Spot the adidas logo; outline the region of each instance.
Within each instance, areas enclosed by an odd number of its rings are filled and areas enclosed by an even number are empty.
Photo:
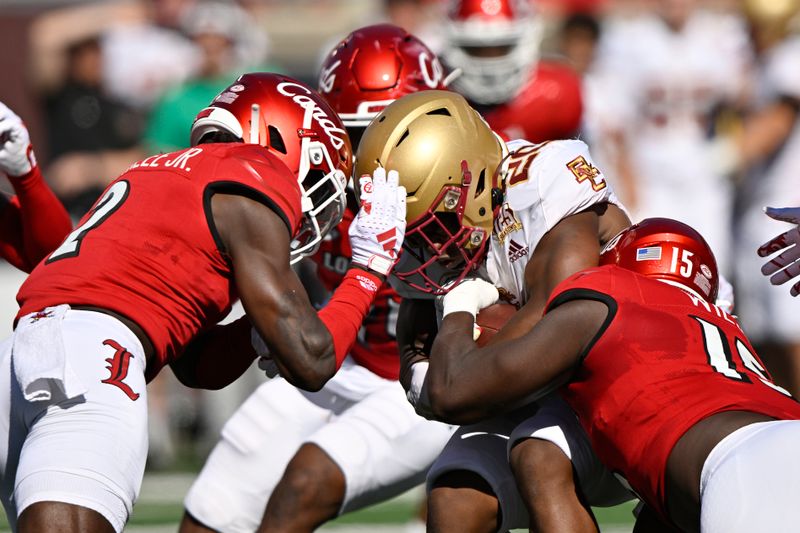
[[[512,239],[510,239],[508,247],[508,258],[511,263],[515,262],[521,258],[527,256],[529,252],[528,246],[524,247],[519,244]]]

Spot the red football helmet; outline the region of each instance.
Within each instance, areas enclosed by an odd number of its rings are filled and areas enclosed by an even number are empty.
[[[226,133],[243,142],[261,144],[280,159],[297,175],[302,193],[301,204],[303,212],[302,226],[293,239],[290,259],[292,263],[314,252],[327,232],[340,222],[346,205],[345,188],[352,171],[352,150],[348,136],[339,117],[317,93],[305,84],[287,76],[269,73],[249,73],[241,76],[197,115],[191,129],[191,145],[214,141],[219,133]]]
[[[396,99],[407,94],[427,89],[444,89],[444,73],[438,58],[422,41],[401,28],[390,24],[380,24],[363,27],[352,32],[329,53],[320,70],[318,90],[338,113],[346,128],[366,127],[377,114]]]
[[[529,76],[532,66],[538,61],[540,44],[542,36],[542,21],[535,13],[531,0],[450,0],[445,28],[445,48],[441,55],[449,69],[461,69],[461,74],[453,81],[452,88],[462,94],[473,103],[488,105],[506,102],[514,98]]]
[[[601,252],[600,265],[613,264],[649,277],[653,277],[689,290],[697,294],[710,303],[715,303],[719,286],[719,275],[714,254],[704,238],[695,230],[686,224],[673,219],[663,218],[648,218],[624,230],[610,241]]]

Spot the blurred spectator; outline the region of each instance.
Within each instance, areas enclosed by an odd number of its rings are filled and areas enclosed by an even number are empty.
[[[193,43],[179,32],[176,25],[182,13],[195,0],[128,0],[114,3],[96,2],[44,12],[33,24],[31,30],[31,70],[33,84],[45,98],[47,110],[46,124],[50,137],[50,164],[46,171],[55,191],[67,206],[73,218],[78,218],[89,208],[105,185],[142,155],[138,147],[144,127],[144,114],[166,88],[186,79],[196,68],[199,56]]]
[[[233,4],[217,2],[202,2],[194,6],[184,14],[181,26],[185,34],[190,36],[200,53],[200,60],[195,74],[187,81],[171,89],[158,101],[149,117],[144,140],[147,153],[168,152],[187,147],[189,143],[189,130],[197,112],[207,106],[220,91],[229,85],[230,79],[254,67],[253,61],[259,62],[258,69],[272,71],[275,67],[262,64],[266,57],[266,36],[251,25],[245,11]],[[248,54],[239,53],[245,47]]]
[[[93,2],[47,11],[38,17],[31,28],[32,66],[33,81],[40,90],[50,89],[60,84],[66,74],[66,52],[72,44],[91,38],[99,38],[102,52],[102,83],[111,96],[137,108],[146,109],[169,87],[185,80],[194,72],[198,61],[198,54],[193,44],[179,30],[180,17],[195,0],[122,0],[118,2]]]
[[[195,0],[138,0],[142,16],[139,21],[123,24],[109,23],[102,35],[104,84],[112,95],[137,108],[148,110],[166,90],[186,80],[195,72],[200,61],[199,53],[194,45],[180,30],[180,21]]]
[[[600,19],[595,14],[579,12],[568,16],[563,20],[556,36],[557,52],[565,57],[582,78],[583,113],[580,136],[590,145],[593,157],[606,174],[624,201],[628,200],[626,193],[634,188],[626,180],[632,179],[634,173],[630,168],[630,159],[621,152],[624,143],[617,110],[624,108],[624,103],[614,103],[621,95],[615,91],[613,80],[604,80],[604,74],[598,72],[597,63],[598,49],[603,29]]]
[[[621,196],[631,210],[635,220],[650,216],[665,216],[681,220],[700,230],[714,249],[721,271],[729,275],[730,240],[733,188],[722,167],[726,161],[715,160],[711,142],[715,133],[715,116],[722,107],[739,105],[746,89],[746,75],[750,57],[744,24],[732,15],[710,12],[698,8],[695,0],[663,0],[655,4],[657,14],[645,14],[628,19],[611,21],[601,39],[597,60],[597,73],[608,104],[603,116],[605,131],[598,131],[595,135],[616,139],[619,145],[614,151],[618,159],[629,158],[630,164],[620,164],[615,173],[622,174],[630,167],[629,175],[619,183]]]
[[[560,32],[560,52],[568,59],[575,70],[582,75],[587,73],[594,61],[601,30],[599,21],[594,15],[583,13],[576,13],[567,17],[562,24]]]
[[[800,122],[797,115],[800,110],[800,36],[791,33],[792,26],[797,26],[800,9],[800,1],[745,0],[744,4],[757,57],[756,80],[752,113],[745,118],[741,134],[734,142],[729,153],[747,173],[740,195],[741,212],[737,228],[737,258],[736,265],[737,309],[746,330],[777,382],[797,396],[800,392],[800,316],[795,299],[791,297],[785,286],[772,286],[767,279],[758,274],[762,261],[754,252],[761,243],[786,230],[786,224],[768,219],[762,212],[764,206],[800,205],[800,190],[797,169],[800,165]]]
[[[71,44],[66,51],[66,72],[63,84],[45,97],[45,120],[51,162],[47,174],[57,195],[63,200],[72,217],[76,220],[87,211],[104,187],[138,157],[138,144],[143,127],[142,117],[138,113],[107,95],[102,85],[101,51],[98,37],[89,37]]]

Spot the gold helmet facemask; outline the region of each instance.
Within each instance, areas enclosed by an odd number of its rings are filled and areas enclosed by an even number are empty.
[[[407,190],[407,227],[401,256],[393,272],[398,279],[417,290],[428,293],[444,294],[444,283],[461,280],[471,271],[479,267],[485,256],[493,226],[494,216],[502,197],[497,170],[504,155],[505,145],[461,95],[449,91],[428,90],[402,97],[383,110],[366,129],[359,145],[356,159],[355,176],[370,175],[378,166],[398,171],[401,183]]]

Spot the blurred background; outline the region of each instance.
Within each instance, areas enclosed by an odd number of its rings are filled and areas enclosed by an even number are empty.
[[[770,368],[781,370],[783,385],[797,391],[800,379],[792,361],[800,361],[800,315],[786,288],[772,288],[759,273],[755,247],[786,228],[762,215],[763,205],[800,205],[800,138],[796,122],[800,101],[800,43],[795,36],[800,0],[531,0],[544,30],[538,57],[569,63],[582,77],[583,118],[579,136],[589,144],[597,162],[637,220],[646,216],[673,216],[694,225],[707,237],[736,293],[736,314]],[[0,99],[18,113],[28,125],[45,178],[77,221],[111,180],[142,156],[186,147],[193,116],[239,73],[257,70],[283,72],[316,86],[320,61],[338,41],[359,26],[388,21],[408,29],[436,51],[442,51],[446,0],[104,0],[0,0]],[[183,493],[216,439],[222,423],[265,377],[256,369],[235,386],[216,393],[197,393],[176,385],[165,371],[151,391],[151,441],[148,475],[129,530],[175,530]],[[413,514],[420,491],[329,525],[373,531],[379,526],[401,530]],[[0,266],[0,334],[8,334],[16,308],[14,296],[23,275],[6,265]],[[628,507],[600,514],[605,531],[631,531]]]

